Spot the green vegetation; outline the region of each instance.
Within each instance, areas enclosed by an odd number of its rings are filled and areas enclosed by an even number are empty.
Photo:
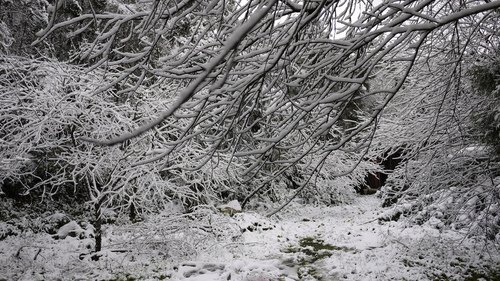
[[[419,261],[415,260],[403,259],[402,262],[405,267],[414,267],[427,268],[429,272],[427,275],[430,280],[439,281],[444,281],[457,280],[456,272],[462,272],[459,280],[470,281],[496,281],[500,280],[500,268],[492,268],[487,266],[483,267],[477,267],[469,264],[469,262],[458,257],[451,261],[449,265],[453,267],[458,269],[453,276],[441,271],[442,269],[431,264],[421,256]]]
[[[324,242],[324,240],[316,237],[304,237],[299,240],[298,246],[291,246],[284,250],[285,253],[298,253],[300,254],[297,260],[298,270],[297,268],[298,276],[301,280],[309,276],[317,280],[323,280],[323,278],[318,272],[316,268],[313,264],[320,260],[327,258],[333,255],[333,251],[356,252],[356,249],[348,247],[332,245]]]

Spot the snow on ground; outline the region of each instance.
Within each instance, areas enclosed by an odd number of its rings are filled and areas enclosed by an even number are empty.
[[[293,204],[272,218],[267,218],[257,213],[250,212],[238,213],[231,217],[220,213],[213,213],[201,223],[160,216],[151,221],[134,225],[108,226],[105,233],[104,248],[96,262],[87,249],[92,246],[92,238],[67,237],[57,240],[47,234],[26,234],[18,236],[10,236],[0,242],[0,280],[130,280],[235,281],[298,280],[466,280],[499,280],[500,260],[498,249],[485,245],[482,241],[464,240],[462,235],[453,232],[441,231],[428,224],[410,227],[401,222],[380,222],[376,219],[382,214],[380,199],[373,196],[356,197],[355,204],[327,207]],[[192,223],[184,228],[178,226]]]

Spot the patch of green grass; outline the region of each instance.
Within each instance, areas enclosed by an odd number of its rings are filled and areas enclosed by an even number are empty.
[[[302,259],[301,265],[310,264],[322,259],[329,257],[333,254],[333,251],[356,252],[356,249],[347,247],[340,246],[336,246],[326,243],[321,239],[313,237],[304,237],[299,240],[299,246],[297,247],[292,246],[284,250],[284,252],[291,253],[302,253],[306,255],[306,258]]]
[[[112,279],[108,279],[105,281],[134,281],[139,280],[139,278],[132,275],[133,274],[127,273],[117,273]]]
[[[299,280],[304,280],[309,278],[307,277],[311,277],[314,279],[319,281],[323,280],[323,276],[320,275],[317,271],[317,269],[311,266],[303,266],[298,269],[298,274]]]
[[[324,240],[318,238],[310,237],[305,237],[299,240],[299,244],[302,248],[306,248],[311,247],[314,253],[322,250],[333,251],[342,251],[347,252],[352,251],[356,251],[356,249],[343,246],[335,246],[324,242]]]
[[[479,269],[474,267],[470,267],[465,271],[461,277],[463,281],[500,281],[500,268],[494,269],[487,268]],[[456,278],[448,276],[445,272],[440,274],[430,276],[431,280],[436,281],[447,281],[456,280]],[[460,265],[461,267],[465,267],[467,265]]]
[[[299,266],[298,271],[298,275],[299,279],[307,279],[307,277],[311,277],[317,280],[323,280],[323,277],[319,274],[317,270],[313,264],[319,260],[332,256],[334,251],[352,252],[356,252],[356,249],[347,247],[339,246],[332,245],[327,243],[322,239],[314,237],[304,237],[299,240],[298,246],[290,246],[283,251],[289,253],[301,253],[303,254],[298,260],[296,264]]]
[[[161,274],[155,277],[159,280],[166,280],[171,278],[171,276],[166,274]]]
[[[414,261],[404,258],[403,257],[402,262],[405,267],[409,267],[426,266],[422,263],[417,261]]]
[[[151,280],[168,280],[172,277],[171,276],[170,274],[160,273],[148,274],[150,273],[137,273],[121,272],[117,272],[111,278],[107,279],[100,279],[98,280],[105,281],[131,281],[146,280],[144,279]]]
[[[479,271],[472,268],[467,270],[464,281],[477,281],[481,280],[490,281],[500,281],[500,268],[499,268],[495,270],[491,270],[484,272]]]

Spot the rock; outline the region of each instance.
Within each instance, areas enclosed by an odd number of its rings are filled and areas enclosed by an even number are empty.
[[[76,237],[83,233],[84,231],[76,221],[70,221],[70,222],[62,226],[53,237],[55,239],[63,239],[67,237],[68,236]]]
[[[193,276],[199,275],[200,274],[198,270],[190,270],[186,272],[182,275],[186,278],[189,278]]]
[[[58,232],[56,231],[63,226],[71,221],[69,217],[65,214],[61,213],[55,213],[53,214],[48,216],[43,219],[44,223],[45,223],[44,227],[44,231],[50,234],[54,234]]]
[[[231,215],[242,212],[242,208],[240,204],[237,200],[233,200],[225,204],[220,205],[216,208],[219,209],[222,213],[226,214]]]
[[[211,272],[215,272],[215,271],[219,270],[221,271],[225,269],[225,265],[221,264],[213,264],[209,263],[204,265],[203,266],[202,268]]]
[[[276,226],[267,218],[257,214],[251,213],[241,213],[234,216],[235,219],[242,233],[247,232],[245,231],[251,232],[258,231],[258,232],[270,230],[274,229]]]

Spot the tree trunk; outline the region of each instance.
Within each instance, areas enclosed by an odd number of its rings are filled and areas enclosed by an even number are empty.
[[[102,203],[104,200],[104,198],[100,198],[95,204],[95,219],[94,223],[95,233],[95,252],[97,252],[101,251],[102,247],[102,216],[101,207]]]
[[[137,222],[137,211],[134,203],[133,202],[130,206],[129,213],[129,218],[131,222]]]

